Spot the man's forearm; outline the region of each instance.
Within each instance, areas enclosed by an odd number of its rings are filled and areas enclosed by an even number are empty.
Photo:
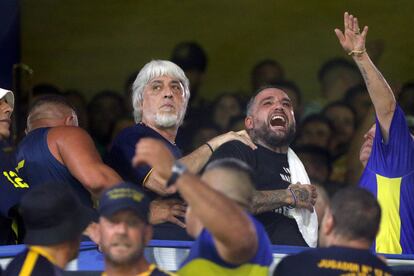
[[[180,161],[181,162],[186,166],[189,171],[195,174],[199,173],[204,166],[207,162],[212,154],[212,150],[205,144],[204,144],[189,154],[181,158]]]
[[[258,214],[278,208],[292,204],[291,197],[287,189],[280,189],[282,190],[262,191],[255,191],[252,202],[251,209],[252,214]]]
[[[353,58],[359,69],[363,77],[368,90],[369,94],[374,106],[377,116],[381,119],[386,119],[390,120],[395,109],[396,101],[393,93],[390,87],[385,79],[380,72],[373,63],[366,52],[360,56],[354,56]]]

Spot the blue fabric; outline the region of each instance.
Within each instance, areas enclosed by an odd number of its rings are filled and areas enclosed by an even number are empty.
[[[215,246],[212,235],[208,230],[204,228],[191,247],[189,255],[186,259],[181,265],[181,269],[191,264],[191,262],[196,260],[203,259],[215,264],[221,267],[226,268],[236,268],[240,266],[230,264],[224,261],[219,255]],[[256,220],[253,216],[249,215],[250,220],[254,223],[255,228],[258,241],[258,248],[255,256],[254,256],[246,263],[249,264],[267,267],[272,263],[273,259],[271,249],[271,244],[269,239],[261,223]]]
[[[54,157],[50,151],[47,142],[47,135],[50,128],[40,128],[32,131],[24,138],[18,146],[16,157],[17,165],[24,160],[24,166],[18,170],[18,174],[32,187],[46,183],[69,184],[71,187],[79,197],[82,203],[88,206],[92,206],[92,202],[90,194],[77,179],[73,177],[69,170]]]
[[[148,166],[139,166],[135,168],[132,165],[132,160],[135,154],[135,148],[140,139],[145,138],[153,138],[163,141],[176,159],[182,158],[182,154],[179,148],[167,140],[157,132],[151,128],[141,123],[137,124],[137,125],[127,128],[120,132],[114,140],[108,155],[105,159],[105,162],[116,171],[117,171],[122,178],[138,185],[142,185],[144,180],[151,168]],[[169,222],[154,225],[154,231],[153,238],[163,240],[192,240],[191,236],[188,236],[185,230],[179,226]],[[158,195],[150,191],[146,191],[151,200],[157,199]],[[164,198],[180,198],[178,194],[177,194]]]
[[[361,275],[391,275],[391,270],[377,257],[367,250],[363,250],[343,247],[330,247],[324,248],[310,249],[298,254],[285,257],[278,265],[273,275],[283,276],[284,275],[306,276],[317,275]]]
[[[47,275],[54,276],[63,276],[63,270],[52,263],[47,259],[40,254],[36,253],[37,257],[33,267],[30,272],[30,276],[43,276]],[[16,276],[20,275],[22,268],[24,264],[28,259],[28,253],[31,251],[27,249],[20,253],[19,253],[7,267],[5,271],[4,271],[2,275],[12,276]]]
[[[11,208],[15,206],[19,203],[21,198],[28,189],[28,187],[19,186],[16,180],[19,177],[15,171],[15,153],[6,153],[2,147],[0,150],[0,166],[1,170],[0,181],[0,215],[4,217],[9,217],[10,213],[9,212]]]
[[[403,251],[397,253],[410,254],[414,254],[414,158],[414,141],[409,131],[404,114],[400,107],[397,105],[390,127],[388,144],[383,143],[383,138],[378,119],[376,121],[376,131],[371,154],[366,167],[360,180],[360,186],[368,190],[378,197],[378,185],[377,180],[378,176],[385,177],[391,179],[397,179],[400,184],[399,199],[395,204],[399,204],[399,218],[401,223],[400,230],[394,220],[390,222],[390,226],[394,231],[399,231],[399,233],[389,233],[400,236],[400,245]],[[383,208],[394,208],[398,209],[398,206],[389,206]]]

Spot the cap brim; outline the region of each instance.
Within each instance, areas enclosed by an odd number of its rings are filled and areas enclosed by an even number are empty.
[[[79,211],[70,218],[66,219],[64,222],[57,226],[44,229],[26,229],[26,234],[24,240],[24,244],[37,245],[49,245],[58,244],[62,242],[67,241],[73,240],[81,236],[82,233],[86,228],[96,217],[96,212],[94,209],[82,205],[79,209]]]
[[[122,210],[131,210],[141,219],[145,222],[148,223],[148,218],[144,211],[140,208],[134,207],[131,204],[127,203],[121,204],[123,203],[119,203],[115,206],[111,206],[107,208],[104,208],[100,209],[99,214],[100,215],[105,217],[108,218],[112,217],[114,214]]]

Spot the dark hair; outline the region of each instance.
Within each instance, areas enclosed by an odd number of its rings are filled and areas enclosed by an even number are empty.
[[[257,73],[257,71],[261,69],[261,67],[268,66],[272,66],[276,67],[281,71],[282,77],[283,79],[284,72],[282,66],[276,61],[272,59],[264,59],[255,64],[251,72],[252,77],[255,77]]]
[[[124,106],[124,98],[118,93],[114,91],[110,90],[103,90],[95,95],[90,101],[87,107],[89,113],[90,112],[92,111],[92,108],[95,108],[98,101],[105,98],[109,98],[115,100],[122,109]]]
[[[336,234],[343,236],[349,239],[364,239],[370,242],[374,241],[379,229],[381,214],[381,208],[375,197],[367,190],[357,187],[347,187],[335,193],[331,201],[330,207],[333,216],[335,228],[334,230]]]
[[[62,93],[58,87],[52,84],[46,83],[41,83],[34,86],[33,86],[32,90],[32,94],[35,98],[36,97],[47,95],[62,95]]]
[[[314,113],[316,114],[312,114],[304,118],[302,122],[300,124],[300,130],[302,130],[304,126],[310,123],[316,122],[320,122],[326,124],[332,132],[334,131],[334,127],[331,121],[324,115],[320,113]]]
[[[76,114],[76,109],[64,96],[56,95],[45,95],[37,98],[31,105],[29,109],[28,114],[30,114],[36,108],[45,104],[52,104],[64,106],[75,111]]]
[[[238,159],[234,158],[222,158],[224,159],[219,159],[212,162],[207,165],[204,171],[208,171],[214,169],[227,169],[235,171],[238,173],[245,173],[248,177],[252,184],[253,182],[253,171],[248,164]]]
[[[348,89],[345,93],[344,98],[344,102],[350,105],[351,105],[354,98],[355,97],[359,95],[365,95],[367,92],[367,88],[365,84],[359,84]]]
[[[332,108],[338,107],[342,107],[347,108],[350,110],[353,115],[354,121],[354,128],[356,128],[356,113],[353,107],[347,103],[343,101],[334,101],[325,106],[321,112],[322,115],[326,116],[327,111]],[[329,121],[329,118],[328,119]]]
[[[302,146],[295,147],[295,153],[299,154],[302,153],[306,154],[310,154],[318,164],[323,164],[328,170],[328,175],[331,175],[332,171],[332,167],[333,159],[331,153],[326,149],[318,146],[312,145],[300,145]]]
[[[207,55],[203,49],[198,43],[194,42],[182,42],[176,45],[172,53],[171,61],[178,65],[184,71],[193,69],[197,70],[201,72],[205,72],[207,67]]]
[[[359,72],[358,68],[354,64],[347,60],[343,58],[335,58],[330,60],[329,60],[322,65],[318,73],[318,78],[319,82],[322,82],[325,76],[331,71],[338,68],[342,68],[359,73]]]
[[[248,100],[246,107],[246,112],[245,110],[246,115],[249,115],[249,112],[255,100],[256,96],[264,90],[267,89],[279,89],[283,91],[281,88],[274,85],[268,84],[269,85],[264,85],[260,87],[254,92],[252,97]]]

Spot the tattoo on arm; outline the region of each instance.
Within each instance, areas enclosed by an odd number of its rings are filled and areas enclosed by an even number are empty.
[[[310,196],[309,192],[305,189],[301,189],[297,188],[296,189],[292,189],[295,194],[296,197],[299,202],[297,203],[304,202],[308,202],[310,200]]]
[[[270,191],[256,191],[254,194],[251,207],[251,212],[254,214],[258,214],[288,205],[287,200],[288,194],[287,196],[286,190],[274,190]]]

